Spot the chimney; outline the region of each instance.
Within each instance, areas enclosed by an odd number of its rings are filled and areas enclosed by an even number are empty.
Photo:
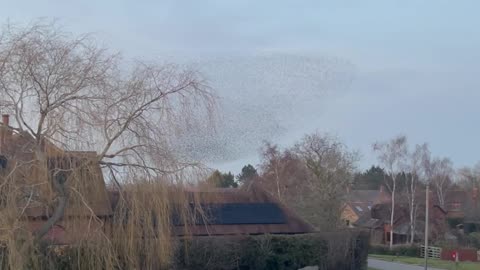
[[[3,125],[7,126],[8,128],[9,124],[9,115],[7,114],[3,114],[2,117],[2,121]]]
[[[5,151],[6,145],[7,142],[11,134],[11,130],[9,128],[9,115],[7,114],[2,114],[2,124],[0,130],[0,149],[3,153]]]

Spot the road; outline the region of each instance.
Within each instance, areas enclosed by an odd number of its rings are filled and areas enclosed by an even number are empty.
[[[393,262],[391,262],[369,258],[368,261],[368,266],[376,269],[383,270],[424,270],[424,266],[418,266],[399,263]],[[429,270],[442,270],[440,269],[434,268],[428,267]]]

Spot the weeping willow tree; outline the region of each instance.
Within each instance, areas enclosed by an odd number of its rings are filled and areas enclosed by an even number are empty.
[[[40,253],[60,229],[64,231],[63,239],[83,259],[70,262],[72,269],[155,269],[168,266],[175,248],[172,239],[172,213],[183,219],[185,224],[201,215],[181,187],[186,181],[202,176],[202,166],[182,158],[170,147],[172,138],[184,132],[192,132],[213,121],[215,97],[196,71],[174,65],[140,61],[123,61],[120,55],[98,46],[90,35],[76,36],[63,31],[54,23],[37,22],[27,26],[5,25],[0,37],[0,91],[1,113],[12,115],[12,122],[2,124],[0,155],[6,162],[0,173],[0,247],[3,251],[0,261],[7,269],[42,269]],[[116,207],[112,210],[104,182],[114,187],[118,195]]]

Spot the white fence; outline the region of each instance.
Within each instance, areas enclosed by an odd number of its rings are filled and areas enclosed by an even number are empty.
[[[428,257],[431,258],[437,258],[439,259],[441,255],[442,250],[443,249],[439,247],[435,247],[429,246],[427,252]],[[425,247],[424,245],[420,245],[421,249],[420,248],[421,253],[420,255],[421,257],[425,257]]]

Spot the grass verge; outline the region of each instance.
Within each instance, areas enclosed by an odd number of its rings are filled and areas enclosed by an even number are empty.
[[[455,262],[436,259],[429,259],[428,262],[429,267],[450,270],[480,270],[480,263],[466,262],[459,262],[457,267],[455,264]],[[383,255],[377,255],[371,254],[369,257],[386,261],[390,261],[395,262],[415,265],[422,266],[424,265],[424,258],[408,257],[399,256]]]

